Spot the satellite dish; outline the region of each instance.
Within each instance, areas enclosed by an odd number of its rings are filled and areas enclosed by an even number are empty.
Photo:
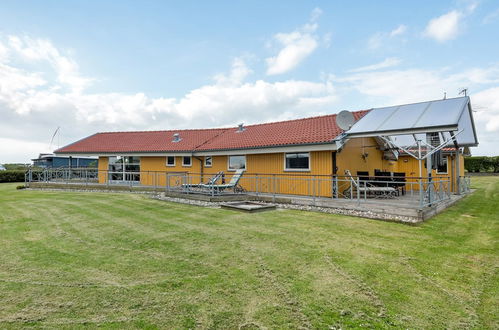
[[[336,117],[336,123],[342,130],[346,131],[350,129],[355,122],[355,119],[352,113],[348,111],[344,110],[340,112],[339,112]]]

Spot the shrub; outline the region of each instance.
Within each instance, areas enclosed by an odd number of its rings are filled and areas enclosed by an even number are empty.
[[[499,156],[494,156],[496,157],[491,157],[492,161],[492,169],[494,173],[499,173]]]
[[[466,170],[469,172],[490,172],[499,173],[499,156],[492,157],[480,156],[475,156],[473,157],[465,157],[464,165]]]
[[[0,171],[0,183],[7,182],[24,182],[25,180],[25,171],[21,170],[8,170],[4,171]]]
[[[479,157],[476,156],[472,157],[465,157],[464,163],[465,169],[469,172],[479,172],[484,170],[484,162],[486,157],[478,156]]]

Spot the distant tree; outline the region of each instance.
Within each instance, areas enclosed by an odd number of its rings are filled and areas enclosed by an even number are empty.
[[[499,156],[492,157],[480,156],[473,156],[471,157],[465,157],[464,163],[465,165],[465,169],[469,172],[490,172],[499,173]]]
[[[30,166],[30,164],[14,163],[7,163],[2,165],[7,169],[5,170],[25,170],[29,168]]]

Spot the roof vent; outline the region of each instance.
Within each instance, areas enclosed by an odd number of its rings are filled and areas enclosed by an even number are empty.
[[[172,142],[180,142],[181,140],[180,135],[179,133],[175,133],[174,135],[173,133],[173,138]]]
[[[238,129],[237,132],[242,132],[247,128],[245,128],[243,123],[242,123],[238,125]]]

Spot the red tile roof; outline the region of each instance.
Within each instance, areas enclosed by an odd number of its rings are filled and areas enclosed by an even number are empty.
[[[336,124],[336,114],[330,115],[278,122],[253,125],[246,126],[244,132],[238,132],[237,128],[228,129],[224,133],[199,147],[197,150],[213,150],[240,149],[294,145],[314,144],[331,142],[335,138],[343,132]],[[359,111],[352,113],[357,121],[369,111]]]
[[[133,152],[159,152],[163,151],[182,152],[189,152],[194,150],[200,145],[221,134],[226,129],[200,129],[198,130],[143,131],[123,132],[110,132],[98,133],[56,150],[55,153],[96,153]],[[173,142],[173,134],[180,133],[180,142]]]
[[[112,132],[98,133],[56,150],[55,153],[114,153],[153,152],[188,152],[218,150],[228,150],[297,145],[328,143],[343,132],[336,124],[336,114],[323,116],[246,126],[243,132],[238,132],[238,128],[201,129],[157,131],[123,132]],[[353,112],[356,121],[362,118],[369,110]],[[181,142],[173,142],[174,133],[179,133]]]

